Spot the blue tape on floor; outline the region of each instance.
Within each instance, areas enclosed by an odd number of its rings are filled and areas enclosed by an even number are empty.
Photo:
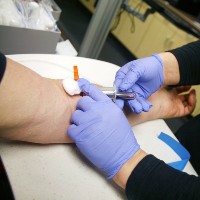
[[[180,161],[172,162],[173,163],[168,163],[168,165],[178,170],[182,171],[185,167],[190,158],[190,154],[189,153],[185,148],[185,147],[181,145],[178,141],[166,134],[162,132],[161,132],[159,136],[157,137],[173,149],[174,151],[181,159]]]

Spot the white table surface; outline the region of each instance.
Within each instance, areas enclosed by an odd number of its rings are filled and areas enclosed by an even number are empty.
[[[115,200],[126,199],[124,192],[115,185],[112,181],[108,181],[92,166],[87,162],[74,145],[67,144],[63,145],[41,145],[17,142],[12,142],[0,141],[0,154],[4,165],[16,200],[67,200],[65,199],[74,200],[84,199],[91,200]],[[21,63],[45,77],[62,79],[69,75],[73,77],[73,66],[77,65],[79,69],[79,75],[90,80],[91,82],[100,84],[104,86],[112,86],[115,74],[118,69],[117,65],[101,61],[84,58],[55,55],[13,55],[9,57]],[[132,128],[141,147],[149,153],[153,154],[166,162],[171,162],[181,160],[167,145],[157,138],[161,131],[175,138],[175,137],[164,121],[160,119],[138,125]],[[187,163],[184,171],[190,174],[197,175],[190,163]]]

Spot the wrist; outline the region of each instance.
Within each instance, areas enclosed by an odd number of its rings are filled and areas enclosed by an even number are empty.
[[[132,172],[139,163],[147,154],[146,152],[145,152],[141,149],[139,149],[128,161],[124,164],[113,178],[113,179],[120,187],[125,188],[127,182],[129,177],[130,176]]]
[[[163,86],[164,85],[175,85],[179,83],[180,79],[179,65],[177,60],[175,56],[171,53],[169,52],[166,52],[158,54],[162,60],[163,62],[164,78]]]

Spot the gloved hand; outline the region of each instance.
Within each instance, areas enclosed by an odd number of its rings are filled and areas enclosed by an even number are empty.
[[[108,178],[112,178],[118,171],[126,161],[130,159],[140,148],[135,138],[130,125],[122,111],[104,94],[97,88],[84,79],[78,79],[79,86],[82,91],[88,95],[81,98],[77,105],[77,110],[73,113],[72,118],[72,123],[68,130],[68,134],[75,142],[77,146],[80,150],[95,166],[101,170],[106,173]]]
[[[128,103],[131,108],[134,112],[139,113],[143,111],[148,111],[152,105],[149,101],[147,101],[148,97],[151,95],[161,87],[163,83],[164,75],[163,68],[163,64],[161,59],[158,54],[151,55],[153,56],[132,61],[120,68],[116,74],[114,84],[115,84],[118,91],[124,91],[135,92],[137,96],[135,100],[129,100]],[[121,100],[117,100],[116,102],[118,106],[122,108],[124,102]]]

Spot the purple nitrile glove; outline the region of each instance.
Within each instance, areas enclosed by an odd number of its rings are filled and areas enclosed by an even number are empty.
[[[134,112],[139,113],[143,111],[147,112],[150,108],[153,105],[147,100],[149,96],[150,96],[162,86],[164,77],[163,66],[162,60],[161,59],[159,55],[156,54],[152,55],[152,56],[132,61],[126,64],[118,70],[116,74],[114,83],[116,86],[117,90],[121,91],[134,92],[136,93],[136,99],[132,100],[129,100],[128,103],[131,108]],[[116,103],[119,107],[123,107],[123,101],[121,100],[117,100]]]
[[[70,125],[68,130],[68,134],[75,142],[77,146],[82,153],[86,157],[98,168],[106,174],[108,178],[112,178],[119,170],[125,162],[129,160],[140,148],[135,138],[130,125],[122,111],[112,101],[96,87],[84,79],[79,79],[78,84],[82,91],[88,95],[81,98],[77,105],[77,109],[72,115],[72,125]]]

